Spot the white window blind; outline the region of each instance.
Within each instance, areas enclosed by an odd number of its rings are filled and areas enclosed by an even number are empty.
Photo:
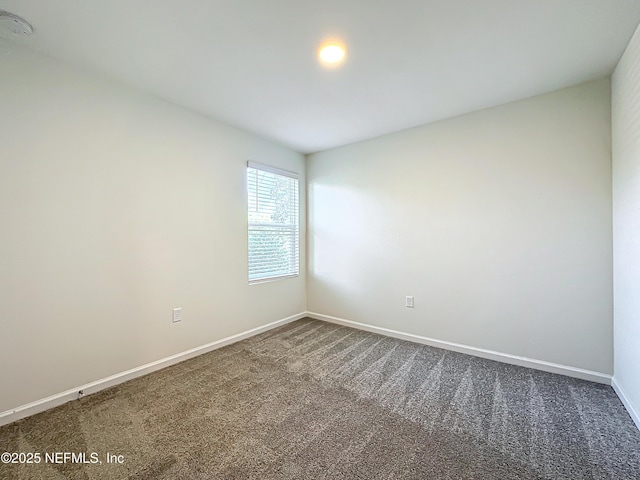
[[[255,283],[279,278],[297,276],[299,272],[299,183],[297,174],[249,161],[247,171],[248,201],[248,273],[249,283]]]

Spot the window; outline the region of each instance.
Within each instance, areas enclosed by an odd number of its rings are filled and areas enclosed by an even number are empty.
[[[247,170],[248,202],[248,276],[250,284],[281,278],[297,276],[299,272],[299,183],[297,174],[264,165],[249,162]]]

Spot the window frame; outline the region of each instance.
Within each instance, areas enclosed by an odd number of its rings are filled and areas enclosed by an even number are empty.
[[[270,165],[251,161],[247,161],[245,173],[247,209],[247,276],[249,285],[269,282],[298,277],[300,274],[300,240],[301,236],[300,227],[300,176],[298,173],[283,169]],[[265,172],[271,174],[295,180],[295,201],[296,213],[294,225],[280,225],[267,223],[251,222],[249,218],[249,184],[248,179],[249,173],[249,169]],[[282,275],[273,275],[251,279],[251,272],[250,249],[249,239],[252,231],[252,226],[260,228],[273,228],[277,230],[288,231],[292,232],[295,244],[292,253],[291,264],[293,267],[293,271]]]

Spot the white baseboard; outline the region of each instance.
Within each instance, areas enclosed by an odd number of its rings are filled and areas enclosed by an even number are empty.
[[[69,401],[78,399],[81,389],[85,396],[127,381],[167,367],[214,350],[256,335],[307,316],[306,311],[298,314],[213,342],[122,372],[33,402],[0,413],[0,426],[5,425],[63,404]]]
[[[639,430],[640,430],[640,414],[633,405],[619,384],[614,376],[612,379],[611,385],[629,414],[632,419]]]
[[[313,312],[307,312],[308,317],[375,333],[404,340],[471,355],[509,364],[521,366],[543,371],[591,381],[611,385],[611,376],[603,373],[563,365],[544,361],[497,352],[480,348],[425,337],[361,323],[327,315],[320,314]]]

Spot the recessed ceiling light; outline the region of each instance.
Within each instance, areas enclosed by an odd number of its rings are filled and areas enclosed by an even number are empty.
[[[33,27],[25,20],[18,16],[2,10],[0,10],[0,33],[9,33],[21,35],[29,35],[33,33]]]
[[[346,55],[346,51],[344,46],[339,43],[335,42],[329,42],[324,44],[320,47],[318,55],[320,60],[323,64],[331,66],[335,66],[341,63],[344,59]]]

